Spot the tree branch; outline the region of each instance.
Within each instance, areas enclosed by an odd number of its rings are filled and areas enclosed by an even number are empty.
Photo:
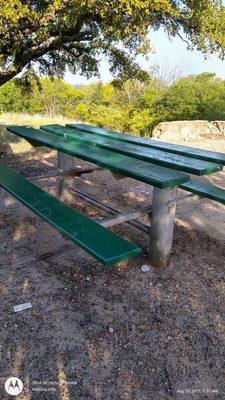
[[[68,43],[87,41],[93,40],[95,36],[90,34],[89,35],[85,32],[81,34],[76,32],[72,35],[60,36],[53,38],[48,39],[39,46],[36,46],[27,50],[23,52],[19,51],[15,56],[14,60],[9,67],[4,70],[0,71],[0,85],[2,85],[14,77],[23,70],[23,69],[29,62],[37,60],[40,57],[44,55],[49,53],[50,51],[62,48],[62,45]],[[79,49],[80,51],[80,47],[78,45]],[[76,48],[76,46],[73,47]]]
[[[81,32],[84,22],[85,24],[91,15],[87,13],[82,15],[82,17],[78,18],[74,28],[66,29],[62,31],[52,30],[52,36],[46,40],[32,47],[33,40],[27,40],[26,43],[22,44],[15,54],[13,62],[5,69],[0,70],[0,86],[2,85],[14,77],[22,71],[24,67],[32,61],[35,61],[42,56],[47,54],[51,51],[56,50],[62,48],[62,45],[68,43],[74,43],[74,48],[76,48],[75,44],[84,41],[90,41],[94,39],[96,35],[88,33],[87,31]],[[6,60],[8,55],[5,52]]]

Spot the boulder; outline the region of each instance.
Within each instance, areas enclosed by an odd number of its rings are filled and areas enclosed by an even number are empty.
[[[211,136],[210,126],[208,121],[204,120],[199,120],[191,121],[181,121],[161,122],[154,128],[152,136],[156,138],[160,138],[166,141],[172,140],[178,137],[181,139],[188,141],[189,140],[191,141],[199,139],[206,136]]]
[[[225,137],[225,121],[211,121],[209,124],[210,133],[210,137],[223,136]]]

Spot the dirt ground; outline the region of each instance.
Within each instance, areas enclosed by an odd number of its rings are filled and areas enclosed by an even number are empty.
[[[116,227],[115,231],[144,248],[143,255],[122,265],[111,267],[104,267],[45,223],[1,189],[0,194],[0,241],[1,245],[0,272],[0,399],[11,399],[4,389],[5,380],[11,376],[20,377],[25,387],[17,399],[22,400],[38,399],[49,400],[149,400],[172,399],[225,399],[225,270],[225,210],[223,205],[207,200],[203,200],[179,207],[177,213],[171,264],[163,273],[157,273],[150,268],[149,272],[143,273],[140,268],[147,260],[148,236],[126,224]],[[121,210],[143,206],[151,203],[151,187],[128,178],[117,182],[110,173],[106,171],[83,175],[75,180],[76,187]],[[30,150],[29,146],[21,153],[3,155],[1,159],[27,176],[43,174],[56,170],[56,154],[45,149]],[[73,205],[90,216],[100,215],[96,210],[75,197]],[[202,179],[225,188],[225,173],[221,172]],[[11,306],[31,301],[32,309],[14,313]],[[225,140],[210,142],[210,149],[225,151]],[[51,179],[50,186],[42,185],[55,195],[55,180]],[[184,143],[204,148],[204,143]],[[85,165],[80,161],[76,160],[76,165]]]

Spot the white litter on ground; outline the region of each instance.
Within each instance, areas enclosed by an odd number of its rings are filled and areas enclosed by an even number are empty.
[[[149,265],[145,265],[141,266],[142,273],[143,272],[147,272],[151,269],[147,266]]]
[[[14,312],[22,311],[28,309],[32,308],[32,307],[31,303],[26,303],[22,304],[14,306],[13,307]]]

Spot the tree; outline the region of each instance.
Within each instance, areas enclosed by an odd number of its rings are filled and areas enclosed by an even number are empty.
[[[195,77],[186,77],[188,78],[183,78],[176,82],[172,85],[168,87],[156,101],[153,105],[156,115],[158,115],[159,121],[166,121],[192,119],[198,119],[197,105],[196,92]]]
[[[31,89],[28,93],[30,100],[31,107],[30,112],[33,113],[44,113],[49,116],[58,115],[64,115],[65,117],[72,118],[74,117],[74,109],[77,103],[81,100],[83,96],[81,91],[72,87],[72,86],[59,78],[53,79],[46,77],[40,80],[40,86],[34,81]]]
[[[214,73],[203,73],[203,74],[182,78],[166,89],[158,99],[154,102],[152,106],[156,117],[156,121],[189,120],[199,119],[216,120],[225,119],[225,82],[219,78],[218,79]]]
[[[8,112],[19,112],[23,110],[23,107],[27,104],[26,97],[25,99],[22,92],[20,86],[16,85],[16,80],[12,80],[0,88],[0,111],[3,112],[3,111]]]
[[[89,77],[93,75],[98,75],[98,66],[101,55],[105,55],[108,59],[111,73],[118,79],[125,79],[136,76],[143,79],[146,75],[135,62],[137,54],[145,54],[149,53],[150,45],[147,35],[150,28],[155,30],[163,26],[171,36],[184,34],[189,47],[193,45],[203,52],[218,52],[220,56],[224,56],[225,43],[224,28],[225,12],[221,0],[86,0],[12,0],[0,0],[0,86],[23,71],[37,70],[42,74],[53,76],[62,76],[68,67],[73,73],[78,72]]]
[[[40,83],[35,80],[31,80],[29,90],[25,90],[24,86],[21,84],[20,79],[14,79],[0,87],[0,111],[5,112],[25,112],[31,114],[39,113],[50,116],[57,115],[61,115],[72,119],[76,113],[76,107],[83,98],[83,94],[81,90],[75,88],[61,79],[59,78],[51,79],[46,77],[40,79]]]

